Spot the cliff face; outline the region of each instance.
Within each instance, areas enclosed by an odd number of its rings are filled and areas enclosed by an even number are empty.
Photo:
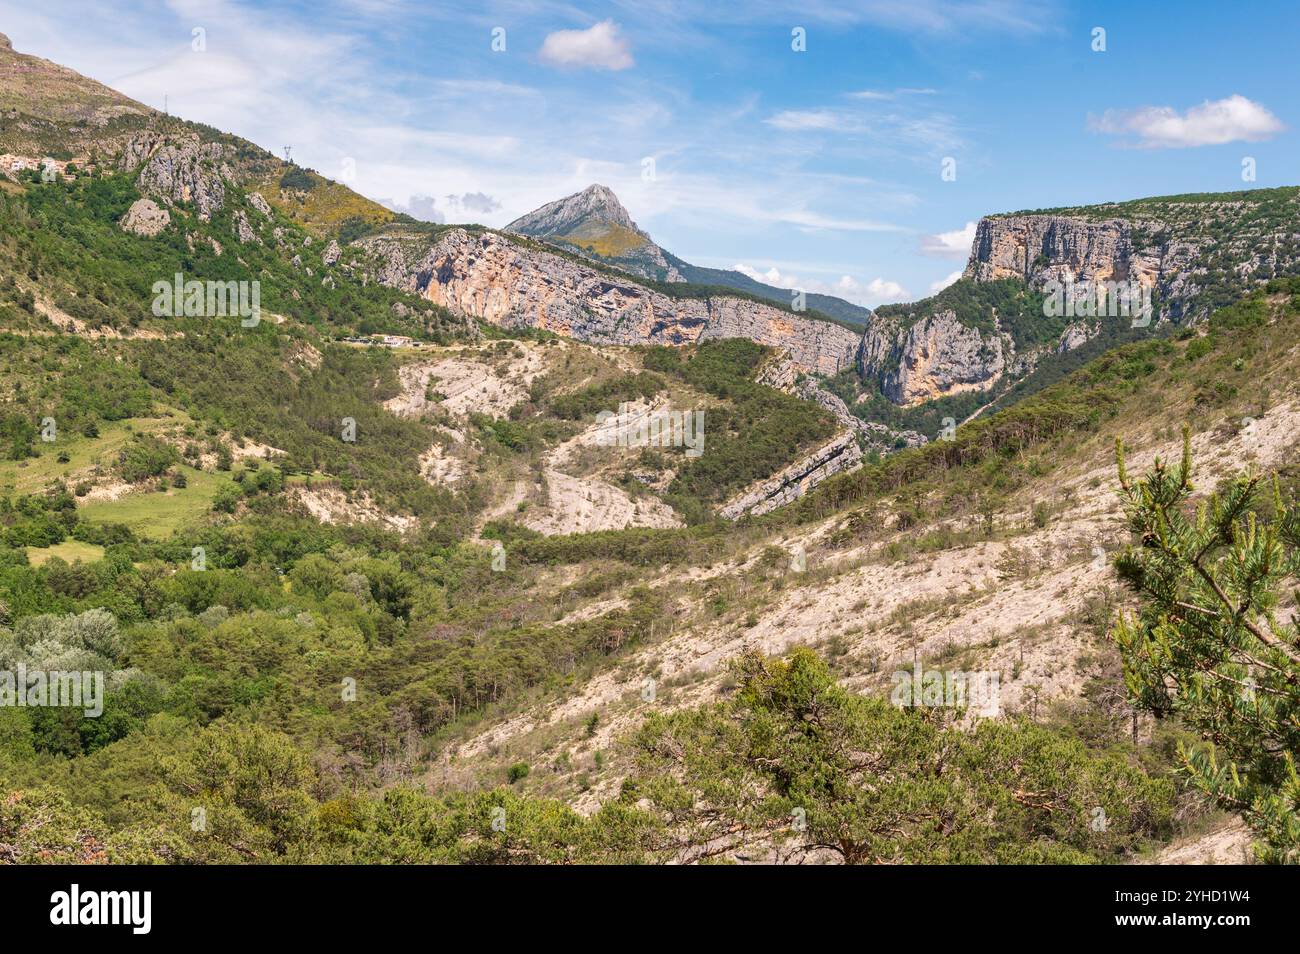
[[[505,327],[535,327],[597,344],[688,344],[702,339],[742,337],[786,350],[799,370],[830,375],[852,365],[859,342],[859,334],[837,324],[808,318],[761,303],[733,297],[675,298],[561,256],[515,244],[499,234],[452,228],[431,245],[399,235],[377,236],[361,242],[376,259],[380,282],[419,294],[457,314],[472,316]]]
[[[1153,283],[1160,272],[1160,256],[1148,249],[1135,249],[1132,225],[1121,221],[1087,222],[1056,215],[1019,215],[981,219],[964,276],[982,282],[1014,277],[1033,284],[1062,277],[1068,270],[1079,280],[1139,280],[1145,283]]]
[[[913,405],[939,397],[972,390],[983,391],[995,386],[1007,369],[1009,355],[1014,349],[1009,339],[999,334],[982,335],[978,329],[961,325],[953,311],[942,311],[924,317],[905,328],[897,321],[880,319],[864,334],[857,358],[859,374],[878,381],[882,394],[896,404]]]
[[[1300,199],[1295,190],[1260,190],[1222,196],[1157,199],[1066,210],[1062,213],[1036,213],[986,217],[980,221],[964,276],[980,282],[1015,277],[1040,290],[1050,280],[1138,282],[1156,290],[1159,318],[1178,321],[1199,319],[1216,305],[1247,292],[1252,284],[1294,271],[1300,257],[1295,238],[1300,215]]]
[[[379,261],[379,280],[420,294],[456,313],[514,327],[538,327],[598,344],[686,344],[706,338],[745,337],[786,351],[797,370],[832,375],[853,364],[892,402],[906,407],[965,392],[993,392],[1029,374],[1046,356],[1078,347],[1103,330],[1097,321],[1063,325],[1050,341],[1024,335],[1025,313],[1001,325],[993,293],[971,314],[970,295],[958,295],[961,313],[944,300],[919,302],[914,312],[875,314],[860,339],[848,329],[738,297],[679,298],[563,256],[493,233],[452,229],[434,241],[395,233],[364,240]],[[1212,200],[1184,197],[1052,212],[987,217],[980,222],[963,280],[981,285],[1012,278],[1038,293],[1050,282],[1135,282],[1155,290],[1156,320],[1192,320],[1252,283],[1296,269],[1295,221],[1300,217],[1300,197],[1291,190],[1265,190]],[[570,228],[612,205],[608,195],[595,188],[524,218],[529,230],[541,232]],[[617,207],[600,221],[611,228],[628,228]]]

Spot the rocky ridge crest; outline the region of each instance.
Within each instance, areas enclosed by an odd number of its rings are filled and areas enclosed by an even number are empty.
[[[858,333],[835,323],[810,318],[763,303],[737,297],[677,298],[554,253],[523,247],[498,234],[457,228],[447,231],[431,244],[395,235],[371,236],[360,243],[377,261],[377,277],[382,283],[421,295],[458,315],[474,317],[509,328],[535,327],[596,344],[685,344],[713,338],[743,337],[786,350],[799,370],[829,375],[851,366],[859,343]]]

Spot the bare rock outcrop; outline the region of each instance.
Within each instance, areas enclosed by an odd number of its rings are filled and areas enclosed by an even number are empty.
[[[858,433],[868,448],[884,452],[900,447],[917,447],[929,442],[924,435],[914,430],[896,430],[878,422],[867,421],[857,416],[839,396],[826,389],[818,377],[803,374],[783,353],[765,364],[756,376],[756,382],[789,393],[816,404],[831,412],[843,427]]]
[[[272,214],[270,205],[260,193],[256,192],[250,192],[247,197],[249,204],[258,212],[266,218],[270,218]]]
[[[224,205],[227,184],[234,181],[235,175],[225,160],[225,147],[219,143],[205,143],[196,135],[175,140],[154,132],[144,132],[132,137],[125,145],[120,161],[122,169],[139,169],[137,183],[142,192],[172,203],[194,203],[200,218],[206,220]]]
[[[860,464],[862,455],[854,432],[847,430],[811,453],[783,469],[772,477],[755,484],[736,495],[719,510],[720,515],[726,519],[735,520],[747,514],[758,516],[776,509],[801,497],[825,480],[839,473],[856,468]]]
[[[147,198],[141,198],[132,204],[118,224],[124,231],[143,237],[155,237],[167,228],[171,220],[169,212]]]
[[[864,334],[858,356],[858,370],[863,377],[875,379],[886,397],[895,403],[906,406],[961,392],[990,390],[1002,377],[1013,349],[1009,337],[997,333],[983,334],[979,329],[961,324],[952,310],[947,310],[923,316],[909,324],[879,318]]]
[[[1066,353],[1084,345],[1098,333],[1099,328],[1097,324],[1084,321],[1079,321],[1070,324],[1062,333],[1058,342],[1057,353]]]
[[[247,214],[242,209],[235,212],[233,230],[240,244],[247,244],[251,243],[262,244],[260,239],[252,227]]]
[[[509,232],[536,237],[583,235],[585,230],[594,229],[603,230],[613,225],[645,236],[610,188],[600,184],[593,184],[580,192],[549,203],[509,223],[505,228]]]
[[[1014,215],[982,218],[978,226],[964,277],[988,281],[1011,277],[1039,285],[1051,278],[1061,279],[1068,271],[1079,280],[1138,280],[1152,285],[1162,269],[1158,250],[1136,247],[1133,224],[1117,219],[1095,222],[1055,215]]]
[[[1138,282],[1155,290],[1159,305],[1157,318],[1177,321],[1201,318],[1215,302],[1201,299],[1211,284],[1227,285],[1233,296],[1247,292],[1252,284],[1292,271],[1298,258],[1294,238],[1300,218],[1300,202],[1295,198],[1268,206],[1267,199],[1253,200],[1244,197],[1217,201],[1152,200],[1134,209],[1125,204],[1067,210],[1069,214],[1035,213],[984,217],[979,223],[964,276],[981,282],[1016,277],[1039,291],[1048,281],[1107,282]],[[1234,263],[1230,269],[1223,268],[1223,259]]]
[[[805,317],[776,306],[739,297],[677,298],[564,256],[522,246],[498,234],[457,228],[445,232],[433,244],[397,234],[363,239],[360,246],[375,257],[381,283],[423,296],[456,314],[471,316],[505,327],[534,327],[597,344],[687,344],[706,339],[741,337],[785,349],[799,369],[831,375],[851,365],[859,343],[859,333],[837,324]]]

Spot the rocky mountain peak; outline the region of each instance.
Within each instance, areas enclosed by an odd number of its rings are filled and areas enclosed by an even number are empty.
[[[638,227],[612,190],[603,184],[592,184],[580,192],[547,204],[515,220],[506,226],[506,231],[539,238],[556,237],[594,237],[606,233],[613,227],[626,229],[648,238]]]
[[[0,49],[7,49],[12,50],[12,44],[8,36],[0,32]]]

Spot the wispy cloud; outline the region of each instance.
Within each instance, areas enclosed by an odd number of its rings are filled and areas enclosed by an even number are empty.
[[[863,90],[851,92],[847,94],[850,98],[873,101],[887,101],[894,100],[900,97],[914,95],[932,95],[936,93],[936,89],[926,88],[899,88],[892,90]]]
[[[533,87],[494,80],[440,79],[434,82],[433,87],[436,96],[448,98],[480,99],[484,97],[508,96],[513,97],[534,97],[542,95],[540,90]]]
[[[764,124],[781,132],[836,135],[869,139],[875,148],[900,152],[932,154],[949,154],[960,150],[964,144],[964,139],[955,120],[946,113],[921,110],[912,105],[892,102],[884,108],[886,97],[873,99],[856,94],[851,94],[864,105],[854,108],[819,107],[781,110],[763,120]]]
[[[861,120],[848,114],[825,109],[816,110],[788,110],[780,112],[764,120],[766,124],[785,131],[861,132],[867,127]]]
[[[1281,121],[1264,106],[1245,97],[1235,94],[1223,99],[1205,102],[1182,113],[1169,106],[1153,106],[1132,110],[1108,110],[1100,116],[1089,116],[1089,127],[1094,131],[1106,134],[1135,137],[1127,143],[1142,148],[1183,148],[1243,141],[1253,142],[1267,140],[1285,128]]]
[[[871,25],[906,33],[945,34],[960,32],[1009,32],[1032,35],[1054,30],[1060,22],[1060,4],[1051,0],[804,0],[796,5],[784,0],[750,0],[745,7],[745,19],[751,22],[811,23],[842,27]],[[735,20],[731,9],[712,0],[663,0],[651,6],[661,16],[673,15],[698,20]]]
[[[900,226],[868,219],[848,218],[823,214],[800,209],[789,209],[776,212],[774,216],[776,220],[786,222],[806,229],[871,232],[885,232],[902,231]]]

